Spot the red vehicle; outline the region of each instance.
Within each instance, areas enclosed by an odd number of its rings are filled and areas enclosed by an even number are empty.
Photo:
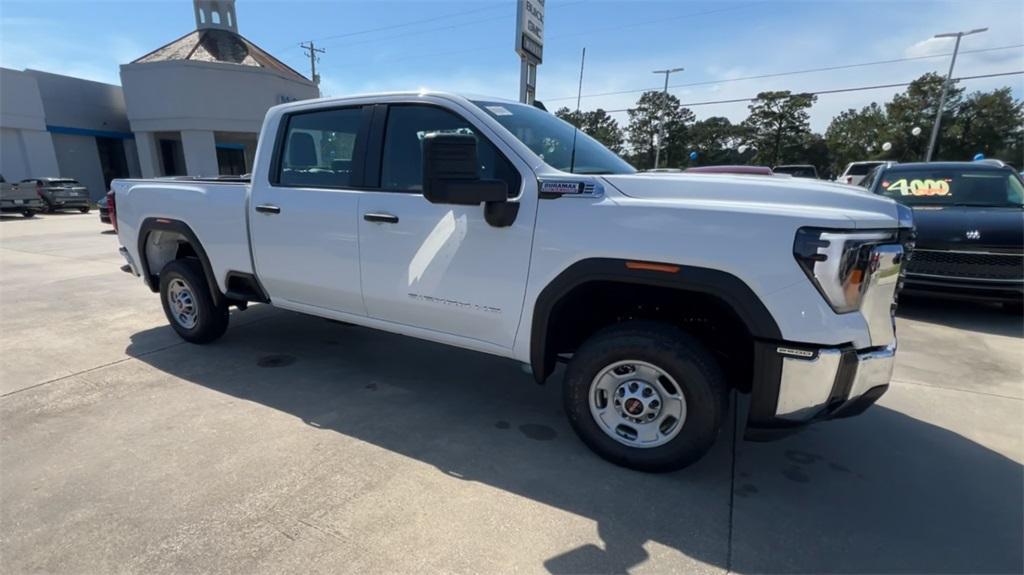
[[[715,166],[710,166],[690,167],[685,170],[686,173],[722,173],[752,175],[762,175],[769,176],[773,175],[773,171],[770,167],[762,166],[734,165],[719,165]]]

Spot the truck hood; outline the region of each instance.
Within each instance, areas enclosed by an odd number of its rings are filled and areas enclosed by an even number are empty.
[[[917,237],[916,244],[918,248],[952,250],[979,250],[1008,251],[1018,253],[1024,250],[1024,211],[1019,207],[930,206],[914,206],[913,210]]]
[[[645,173],[639,174],[601,176],[606,182],[626,197],[663,202],[667,205],[713,202],[717,203],[726,202],[773,211],[784,211],[816,216],[840,217],[849,220],[851,227],[862,228],[895,227],[898,221],[897,205],[894,200],[873,194],[861,188],[835,183],[807,179],[726,174],[676,174]]]

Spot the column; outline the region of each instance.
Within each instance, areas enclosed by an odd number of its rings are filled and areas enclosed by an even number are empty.
[[[142,178],[153,178],[163,176],[158,152],[157,141],[153,132],[135,132],[135,140],[136,150],[138,154],[138,160]]]
[[[187,174],[191,176],[198,176],[213,177],[219,174],[214,133],[210,131],[194,130],[182,130],[181,135]]]

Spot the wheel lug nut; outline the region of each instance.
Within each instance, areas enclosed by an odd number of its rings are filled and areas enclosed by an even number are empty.
[[[645,397],[649,397],[652,395],[653,391],[649,388],[645,388],[641,394]]]

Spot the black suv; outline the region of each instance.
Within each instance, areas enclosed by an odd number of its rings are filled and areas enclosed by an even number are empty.
[[[913,208],[917,235],[916,246],[907,264],[905,290],[907,294],[934,295],[1001,302],[1010,309],[1019,313],[1024,299],[1024,181],[1016,170],[1000,162],[987,160],[972,162],[943,162],[879,165],[860,184],[874,193],[891,197]]]

